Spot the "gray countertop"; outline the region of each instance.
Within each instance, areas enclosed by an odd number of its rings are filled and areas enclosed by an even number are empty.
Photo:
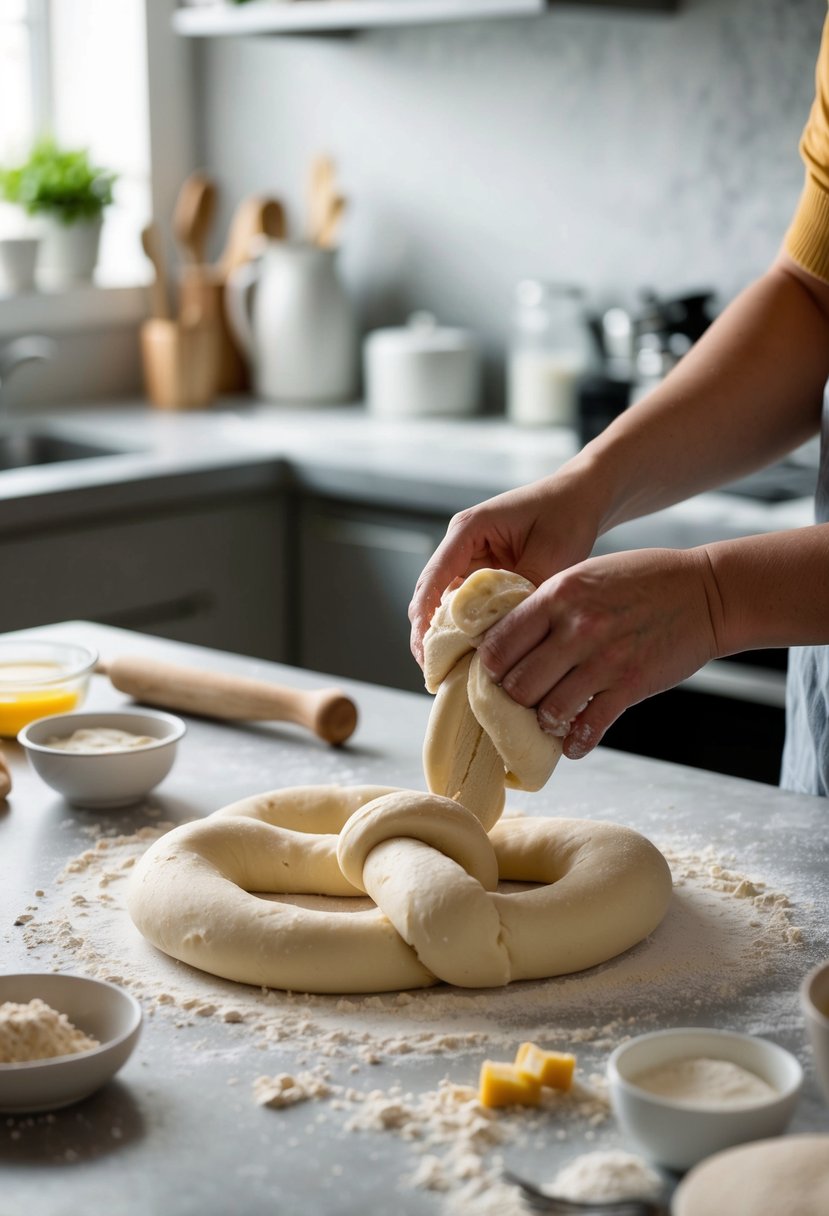
[[[215,409],[168,414],[139,403],[115,403],[86,410],[67,410],[20,420],[24,426],[109,447],[117,455],[0,473],[0,532],[37,526],[58,515],[64,520],[99,507],[115,509],[197,495],[224,488],[301,487],[311,492],[448,516],[473,503],[550,473],[576,450],[575,436],[568,428],[521,429],[501,419],[391,421],[372,417],[361,407],[291,410],[243,398],[224,398]],[[810,523],[812,518],[811,500],[805,498],[772,505],[712,492],[616,530],[600,542],[605,549],[657,544],[684,546]]]
[[[64,969],[116,976],[139,996],[147,1017],[137,1050],[114,1083],[80,1105],[49,1115],[0,1118],[3,1215],[71,1216],[96,1210],[116,1216],[260,1215],[367,1216],[448,1212],[461,1182],[454,1175],[446,1193],[411,1184],[416,1168],[445,1160],[462,1131],[422,1115],[442,1079],[474,1087],[482,1058],[509,1058],[524,1037],[577,1052],[579,1076],[596,1098],[609,1050],[626,1035],[670,1025],[715,1025],[764,1034],[794,1051],[807,1067],[807,1081],[791,1130],[827,1129],[827,1109],[818,1094],[797,1003],[797,983],[814,962],[829,956],[826,801],[602,749],[579,763],[563,761],[543,792],[510,799],[518,812],[623,821],[650,836],[671,859],[676,884],[671,910],[650,939],[624,956],[584,974],[477,994],[441,988],[400,996],[339,999],[263,992],[212,979],[163,957],[138,938],[123,910],[124,874],[146,843],[136,832],[197,817],[259,790],[304,783],[383,783],[422,788],[420,748],[431,702],[428,697],[342,682],[360,705],[359,729],[347,746],[332,750],[295,728],[273,724],[240,727],[191,718],[175,768],[147,803],[128,811],[95,814],[70,808],[29,770],[18,746],[8,744],[15,788],[0,816],[2,948],[4,971]],[[614,1121],[580,1094],[540,1112],[502,1113],[492,1122],[502,1142],[470,1149],[476,1169],[497,1170],[495,1156],[541,1180],[583,1150],[626,1146]],[[66,623],[37,632],[89,641],[104,654],[143,653],[308,688],[325,685],[326,677],[83,623]],[[323,1068],[333,1092],[281,1110],[256,1105],[250,1087],[257,1076]],[[372,1090],[409,1111],[408,1131],[359,1127]],[[119,707],[125,699],[96,675],[87,705]],[[480,1199],[457,1211],[492,1212]]]

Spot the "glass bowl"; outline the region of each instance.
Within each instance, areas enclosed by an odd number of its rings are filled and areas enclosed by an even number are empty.
[[[21,729],[39,718],[73,710],[83,702],[98,656],[90,647],[73,643],[34,638],[0,640],[0,737],[15,738]]]

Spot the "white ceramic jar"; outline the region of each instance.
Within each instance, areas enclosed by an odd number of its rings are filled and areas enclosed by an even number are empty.
[[[335,250],[274,240],[263,242],[258,257],[233,271],[228,280],[224,297],[229,328],[252,364],[254,388],[258,394],[273,400],[293,403],[346,402],[353,400],[357,390],[358,355],[357,324],[351,302],[338,273]]]
[[[367,338],[364,345],[364,365],[367,405],[370,413],[391,418],[427,416],[468,416],[478,411],[480,400],[480,354],[476,337],[467,330],[439,326],[431,313],[415,313],[405,327],[375,330]]]

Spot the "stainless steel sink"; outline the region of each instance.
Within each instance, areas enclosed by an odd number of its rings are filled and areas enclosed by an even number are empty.
[[[0,435],[0,471],[118,454],[115,450],[102,446],[65,439],[42,433],[19,431]]]

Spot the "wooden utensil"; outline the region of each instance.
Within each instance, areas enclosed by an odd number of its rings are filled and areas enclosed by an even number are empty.
[[[10,771],[1,750],[0,752],[0,801],[4,799],[10,792],[12,788],[12,780]]]
[[[353,701],[337,689],[311,691],[299,690],[262,681],[152,660],[126,656],[97,664],[96,671],[107,674],[115,688],[132,696],[143,703],[222,720],[263,721],[288,721],[307,728],[331,745],[341,744],[351,736],[357,724],[357,709]]]
[[[271,197],[254,195],[244,199],[239,203],[232,219],[225,248],[219,260],[218,268],[223,279],[227,278],[231,272],[251,258],[254,239],[262,236],[278,240],[285,239],[287,227],[284,207],[280,201]]]
[[[335,183],[336,179],[336,170],[333,160],[325,155],[319,155],[312,160],[309,187],[309,215],[308,238],[313,245],[319,243],[320,234],[325,227],[332,200],[336,193]]]
[[[194,322],[190,321],[155,318],[144,321],[140,331],[140,340],[145,386],[148,398],[154,406],[172,411],[205,407],[213,401],[217,391],[219,361],[218,327],[208,320]]]
[[[199,264],[204,262],[207,236],[215,215],[217,200],[217,190],[215,184],[206,175],[197,172],[189,175],[180,189],[173,215],[173,232],[187,262]]]
[[[141,235],[143,250],[154,267],[154,277],[151,286],[151,303],[152,315],[157,319],[170,320],[171,313],[168,284],[160,229],[153,220],[143,228]]]
[[[224,309],[224,278],[216,266],[211,264],[184,265],[180,270],[179,285],[180,315],[182,324],[195,324],[212,327],[215,348],[214,355],[215,376],[214,393],[234,392],[245,388],[248,380],[245,361],[234,341],[230,332]]]
[[[346,198],[341,195],[335,195],[329,200],[328,209],[317,237],[317,243],[320,247],[328,249],[334,248],[337,243],[337,238],[342,219],[346,209]]]

